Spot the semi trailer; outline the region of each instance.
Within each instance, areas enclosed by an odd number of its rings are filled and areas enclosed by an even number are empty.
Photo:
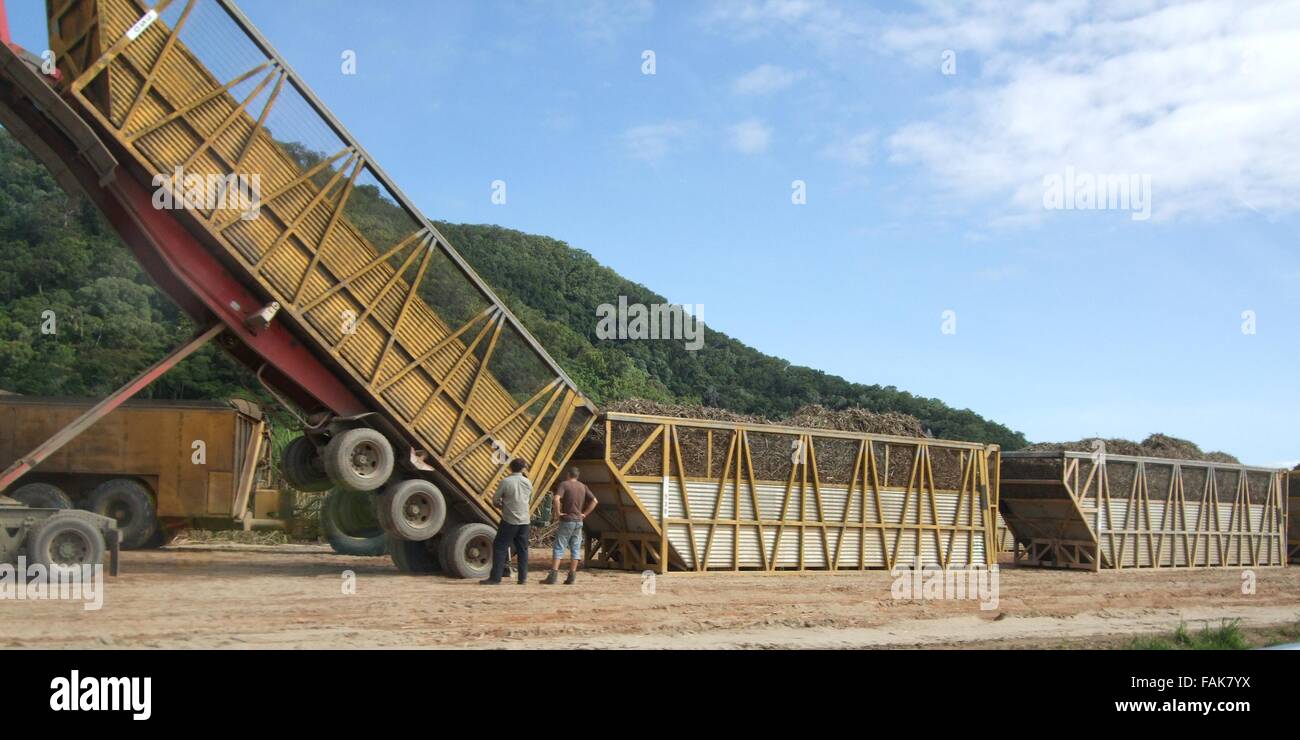
[[[713,571],[850,570],[910,568],[985,568],[997,564],[998,445],[774,425],[606,412],[571,461],[601,503],[584,524],[589,536],[586,559],[590,566],[653,571]]]
[[[475,577],[487,572],[486,546],[500,517],[490,497],[512,458],[524,459],[539,490],[546,490],[594,420],[596,410],[546,351],[230,0],[56,0],[46,4],[54,70],[6,38],[0,46],[0,123],[41,160],[69,192],[97,205],[153,280],[199,327],[195,337],[35,447],[0,474],[0,491],[6,491],[83,431],[204,344],[214,341],[252,371],[260,384],[297,415],[306,432],[286,453],[285,475],[301,488],[336,486],[373,493],[390,552],[400,570]]]
[[[1288,474],[1283,470],[1198,460],[1183,460],[1074,451],[1022,451],[1003,454],[1000,505],[1004,520],[1014,536],[1016,564],[1098,571],[1102,569],[1181,567],[1264,567],[1285,565],[1287,558]]]
[[[271,487],[270,432],[259,406],[244,400],[225,402],[135,400],[125,403],[40,463],[8,492],[11,498],[33,507],[88,510],[115,520],[124,550],[163,544],[175,531],[185,528],[221,529],[285,529],[293,514],[293,496]],[[94,402],[83,399],[65,399],[4,395],[0,397],[0,466],[7,466],[90,408]]]

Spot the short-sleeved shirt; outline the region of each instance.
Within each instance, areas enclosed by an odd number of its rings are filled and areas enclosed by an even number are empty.
[[[501,510],[502,522],[519,526],[530,523],[529,504],[531,499],[532,483],[521,473],[514,473],[501,480],[493,500]]]
[[[582,521],[581,513],[590,502],[595,502],[596,498],[590,489],[581,481],[574,479],[569,479],[558,484],[555,490],[555,495],[560,497],[560,506],[561,520],[571,522]]]

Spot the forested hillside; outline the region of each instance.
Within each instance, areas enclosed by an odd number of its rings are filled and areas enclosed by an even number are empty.
[[[768,417],[780,417],[809,402],[836,408],[856,406],[875,411],[895,411],[917,416],[934,436],[996,442],[1011,450],[1026,444],[1022,435],[967,410],[956,410],[936,399],[921,398],[895,388],[860,384],[769,356],[709,328],[701,350],[687,351],[681,342],[600,340],[596,338],[597,306],[625,296],[630,303],[665,303],[663,297],[599,264],[591,255],[557,240],[496,227],[438,223],[440,230],[596,402],[634,397],[710,405]],[[188,336],[193,327],[151,284],[96,211],[85,204],[74,207],[40,165],[0,129],[0,279],[0,388],[25,394],[88,395],[105,394]],[[210,346],[154,384],[147,393],[165,398],[214,398],[247,394],[256,384],[235,364]],[[42,315],[54,310],[56,334],[42,334]]]

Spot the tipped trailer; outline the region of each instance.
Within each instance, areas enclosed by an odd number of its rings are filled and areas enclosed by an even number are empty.
[[[1016,564],[1098,571],[1103,568],[1215,567],[1276,567],[1286,563],[1288,492],[1286,471],[1214,462],[1063,451],[1059,452],[1006,452],[1002,457],[1000,509],[1015,541]]]
[[[523,457],[539,490],[547,489],[594,419],[595,410],[564,372],[229,0],[165,0],[151,5],[132,0],[50,0],[46,6],[56,70],[46,75],[38,59],[9,43],[0,44],[0,122],[48,166],[65,189],[96,203],[154,281],[201,327],[192,339],[0,473],[1,492],[73,438],[204,344],[213,340],[252,371],[268,391],[297,413],[307,432],[286,451],[285,475],[306,489],[332,484],[374,492],[393,558],[401,570],[475,577],[487,571],[486,546],[500,517],[490,498],[511,457]]]
[[[607,412],[572,458],[601,504],[585,522],[588,566],[653,571],[762,571],[988,567],[996,563],[995,518],[998,504],[998,445],[839,431]]]

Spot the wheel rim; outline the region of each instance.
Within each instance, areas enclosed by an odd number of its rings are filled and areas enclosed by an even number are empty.
[[[492,555],[492,538],[485,535],[475,535],[466,543],[464,553],[466,563],[475,568],[481,568],[490,564]]]
[[[129,504],[122,501],[113,501],[108,504],[105,514],[116,521],[120,528],[130,525],[134,518]]]
[[[381,453],[378,445],[368,441],[357,444],[353,449],[349,457],[350,465],[354,473],[363,478],[373,477],[378,470]]]
[[[411,495],[402,506],[402,514],[405,521],[416,527],[424,527],[430,523],[433,513],[433,507],[431,499],[426,495]]]
[[[69,530],[58,533],[51,541],[49,548],[50,561],[54,564],[63,566],[83,564],[88,561],[91,550],[91,544],[85,536],[74,530]]]

